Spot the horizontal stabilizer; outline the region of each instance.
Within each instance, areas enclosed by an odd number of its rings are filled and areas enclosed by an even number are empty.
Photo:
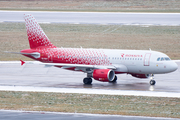
[[[15,52],[3,51],[6,53],[19,54],[32,55],[39,55],[39,53],[25,53],[19,52]]]
[[[6,53],[18,54],[25,55],[30,55],[34,57],[35,58],[39,58],[40,57],[40,53],[36,52],[30,53],[19,52],[15,52],[3,51]]]
[[[21,66],[26,63],[22,60],[20,60],[21,62]]]

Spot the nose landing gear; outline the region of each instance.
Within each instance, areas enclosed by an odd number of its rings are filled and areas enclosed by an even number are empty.
[[[154,79],[154,74],[151,74],[150,77],[150,85],[155,85],[156,83],[156,81]]]

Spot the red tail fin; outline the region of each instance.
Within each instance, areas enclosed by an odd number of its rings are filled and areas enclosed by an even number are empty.
[[[29,14],[25,14],[24,17],[26,25],[28,40],[29,40],[30,48],[33,49],[39,47],[45,47],[56,48],[50,41],[42,29],[33,16]]]

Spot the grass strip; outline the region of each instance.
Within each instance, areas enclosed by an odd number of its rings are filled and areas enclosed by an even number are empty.
[[[178,98],[164,98],[152,97],[130,96],[107,95],[98,95],[80,94],[76,94],[54,93],[32,92],[13,92],[1,91],[0,94],[0,109],[14,110],[33,111],[43,111],[60,112],[83,113],[101,114],[122,115],[142,116],[159,117],[163,117],[180,118],[180,99]]]

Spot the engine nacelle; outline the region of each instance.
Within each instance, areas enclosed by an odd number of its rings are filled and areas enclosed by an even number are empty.
[[[148,74],[130,74],[134,77],[139,78],[149,78],[150,75]]]
[[[96,80],[104,82],[110,82],[114,80],[115,76],[115,72],[113,70],[109,69],[95,69],[92,74],[92,77]]]

